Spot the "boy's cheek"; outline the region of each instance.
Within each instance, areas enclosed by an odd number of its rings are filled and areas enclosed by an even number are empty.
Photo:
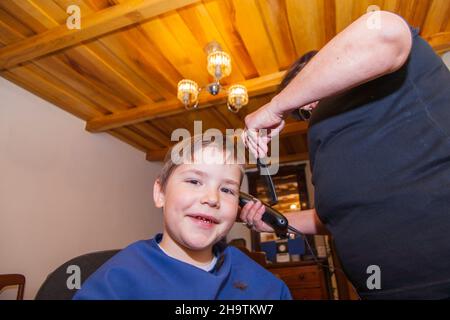
[[[222,219],[227,221],[227,223],[234,223],[235,219],[236,221],[236,215],[237,217],[238,213],[239,206],[233,202],[228,205],[226,211],[222,211]]]
[[[220,238],[227,235],[229,233],[233,226],[235,222],[235,218],[228,220],[224,223],[223,224],[221,229],[220,234],[218,238]]]
[[[232,203],[229,208],[224,215],[224,220],[226,220],[227,226],[228,224],[233,225],[237,218],[239,214],[238,210],[239,208],[238,204]]]

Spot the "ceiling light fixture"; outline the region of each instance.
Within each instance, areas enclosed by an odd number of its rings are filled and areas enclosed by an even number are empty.
[[[219,43],[215,41],[209,43],[205,48],[207,55],[207,71],[214,78],[213,82],[207,85],[206,88],[209,93],[214,96],[218,94],[222,88],[220,81],[223,78],[229,76],[232,70],[231,65],[231,59],[229,54],[223,51]],[[195,81],[187,79],[183,79],[178,84],[178,90],[177,97],[183,104],[187,110],[198,108],[198,102],[199,94],[201,90]],[[242,85],[231,85],[228,90],[227,106],[231,112],[236,113],[244,106],[248,103],[248,95],[246,87]]]

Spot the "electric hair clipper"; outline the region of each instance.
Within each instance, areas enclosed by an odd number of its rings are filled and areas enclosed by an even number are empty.
[[[265,207],[265,211],[262,217],[262,220],[273,228],[277,236],[281,238],[288,238],[288,220],[279,212],[273,208],[272,208],[267,204],[263,202],[263,204]],[[242,208],[247,202],[259,200],[254,197],[244,192],[240,192],[239,204]]]

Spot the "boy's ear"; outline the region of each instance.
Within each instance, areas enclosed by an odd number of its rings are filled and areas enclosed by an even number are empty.
[[[161,185],[159,179],[157,179],[154,184],[153,195],[155,205],[157,208],[161,208],[164,206],[165,200],[164,193],[163,193]]]

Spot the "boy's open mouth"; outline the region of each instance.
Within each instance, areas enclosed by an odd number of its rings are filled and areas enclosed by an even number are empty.
[[[212,224],[218,224],[219,222],[218,220],[213,217],[205,215],[197,215],[193,214],[195,215],[187,215],[190,217],[194,219],[196,219],[202,222]]]

